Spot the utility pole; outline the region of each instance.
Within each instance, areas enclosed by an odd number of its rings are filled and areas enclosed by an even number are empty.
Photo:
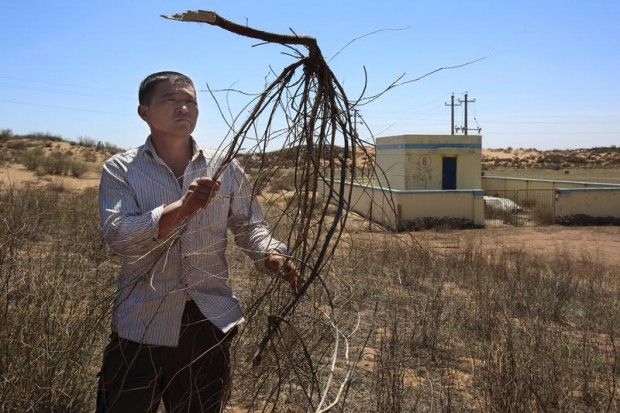
[[[451,135],[454,135],[455,133],[455,128],[454,121],[455,123],[454,111],[454,107],[456,106],[460,106],[461,104],[462,103],[456,104],[455,105],[454,98],[454,92],[451,96],[451,100],[450,104],[446,103],[445,102],[445,106],[451,106]]]
[[[468,106],[468,102],[474,103],[476,101],[475,99],[471,100],[468,100],[468,94],[466,91],[464,95],[464,100],[459,99],[459,103],[464,103],[464,127],[460,129],[462,129],[464,133],[464,135],[468,135]]]

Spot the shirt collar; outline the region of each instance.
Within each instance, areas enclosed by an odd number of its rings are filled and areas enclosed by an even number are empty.
[[[192,154],[191,159],[192,161],[196,160],[199,156],[204,156],[203,150],[198,144],[193,137],[194,136],[190,136],[191,152]]]
[[[151,136],[149,135],[145,143],[142,147],[139,148],[140,155],[148,155],[152,157],[156,157],[157,155]]]
[[[149,135],[144,145],[140,149],[140,155],[148,155],[154,158],[159,158],[155,149],[152,139],[151,135]],[[192,136],[190,136],[191,152],[191,161],[197,160],[198,156],[204,156],[203,150],[198,144]]]

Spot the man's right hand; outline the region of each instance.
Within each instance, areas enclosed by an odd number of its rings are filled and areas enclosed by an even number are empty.
[[[220,181],[214,181],[210,178],[202,177],[200,178],[196,178],[189,186],[187,191],[180,200],[181,204],[181,211],[185,216],[184,218],[191,215],[198,210],[207,206],[212,198],[216,195],[216,193],[220,188]]]
[[[165,206],[161,217],[158,230],[158,238],[165,238],[174,228],[174,227],[200,209],[206,207],[220,188],[220,181],[214,181],[210,178],[203,177],[197,178],[189,185],[188,189],[180,199],[173,203]]]

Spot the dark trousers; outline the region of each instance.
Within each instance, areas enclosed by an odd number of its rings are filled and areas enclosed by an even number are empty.
[[[225,335],[209,321],[205,319],[193,301],[188,301],[184,310],[179,345],[175,348],[142,344],[120,338],[114,333],[104,352],[102,369],[100,374],[97,398],[97,413],[146,412],[155,413],[162,399],[167,412],[220,412],[228,396],[230,374],[229,363],[229,353],[231,341],[237,331],[236,327]]]

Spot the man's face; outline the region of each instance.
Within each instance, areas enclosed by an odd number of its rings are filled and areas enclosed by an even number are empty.
[[[162,81],[156,85],[155,90],[149,103],[139,105],[138,112],[141,118],[149,125],[152,135],[160,136],[176,136],[186,138],[192,133],[196,125],[198,114],[198,108],[195,89],[191,84],[180,81],[173,83],[166,81]]]

